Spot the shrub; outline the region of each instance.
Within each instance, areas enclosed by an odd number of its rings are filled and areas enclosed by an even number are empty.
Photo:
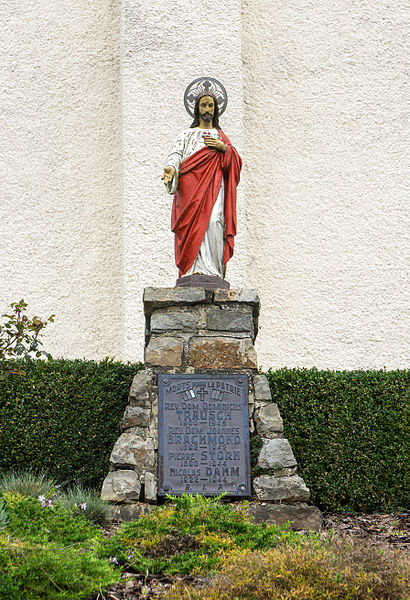
[[[156,508],[151,515],[141,517],[138,521],[123,524],[120,530],[114,535],[100,543],[100,556],[109,557],[128,570],[160,574],[201,573],[208,573],[218,568],[222,560],[224,553],[233,551],[236,547],[254,549],[266,549],[281,543],[298,544],[302,538],[301,534],[273,525],[257,525],[251,522],[247,516],[245,507],[236,510],[231,505],[219,503],[218,498],[205,498],[201,496],[189,496],[185,494],[179,498],[171,498],[175,504]],[[311,535],[312,540],[318,537]]]
[[[0,569],[3,573],[3,582],[0,578],[0,599],[9,600],[56,600],[61,599],[80,600],[89,598],[91,593],[97,592],[118,579],[118,573],[108,561],[102,561],[95,556],[92,551],[70,546],[59,546],[55,544],[45,545],[33,545],[26,542],[6,543],[0,539]],[[2,584],[7,591],[2,594]]]
[[[51,499],[47,499],[42,496],[38,499],[25,497],[15,494],[4,493],[3,497],[9,520],[5,531],[17,538],[28,539],[33,542],[38,543],[56,542],[64,544],[82,543],[101,537],[101,532],[98,526],[91,524],[82,514],[74,515],[69,511],[65,509]]]
[[[0,600],[56,600],[60,598],[69,598],[73,600],[87,599],[93,593],[118,579],[118,573],[108,561],[97,558],[95,551],[96,541],[102,538],[102,533],[99,527],[90,523],[82,514],[74,515],[54,502],[43,497],[38,499],[5,492],[2,497],[7,509],[9,522],[0,537]]]
[[[267,373],[274,401],[278,404],[284,421],[285,431],[297,459],[300,473],[311,490],[312,501],[323,509],[362,511],[393,511],[405,508],[407,500],[407,468],[408,459],[406,449],[408,410],[409,371],[320,371],[316,369],[282,369]]]
[[[39,348],[42,343],[39,339],[40,333],[49,323],[54,321],[54,314],[44,320],[36,316],[29,318],[24,314],[27,308],[27,305],[22,298],[19,302],[13,302],[10,306],[12,310],[7,314],[2,315],[4,322],[0,324],[0,360],[22,357],[29,360],[32,354],[37,358],[44,355],[50,358],[50,355]]]
[[[271,600],[275,598],[288,600],[403,600],[409,590],[406,584],[406,570],[405,559],[396,554],[383,552],[371,546],[360,545],[352,555],[350,543],[345,541],[328,546],[318,547],[310,541],[300,545],[282,545],[264,552],[252,552],[248,550],[233,553],[226,558],[218,575],[202,587],[186,586],[180,583],[173,587],[166,596],[167,600],[258,600]]]
[[[55,478],[64,483],[79,481],[84,485],[99,488],[109,469],[109,456],[119,435],[119,426],[127,400],[133,375],[142,368],[141,364],[124,364],[107,360],[101,362],[60,360],[24,362],[25,375],[11,374],[0,385],[0,470],[25,469],[29,466],[35,470],[45,469]],[[15,361],[16,368],[21,364]]]

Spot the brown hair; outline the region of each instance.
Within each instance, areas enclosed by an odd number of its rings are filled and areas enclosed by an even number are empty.
[[[214,107],[213,124],[213,128],[220,129],[219,120],[219,107],[218,102],[214,94],[209,92],[201,92],[197,97],[195,102],[194,115],[194,119],[190,127],[193,128],[199,126],[199,103],[202,98],[207,97],[211,97],[214,101],[215,109]]]

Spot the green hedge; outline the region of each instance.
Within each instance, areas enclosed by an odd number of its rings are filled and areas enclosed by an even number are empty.
[[[310,488],[313,502],[325,510],[388,511],[406,508],[406,475],[409,371],[351,371],[341,372],[300,369],[282,369],[267,372],[274,401],[278,403],[285,425],[285,433],[291,444],[299,465],[299,471]],[[53,360],[30,362],[24,366],[25,374],[0,378],[0,469],[24,468],[45,469],[61,482],[79,480],[84,484],[99,487],[109,468],[109,455],[119,435],[119,425],[127,401],[130,384],[135,373],[142,368],[141,364],[124,364],[110,361]],[[0,376],[5,364],[0,362]],[[254,455],[259,447],[254,442]]]
[[[406,483],[406,466],[408,462],[408,408],[410,371],[320,371],[316,369],[281,369],[267,373],[274,401],[278,404],[285,426],[285,433],[290,442],[298,462],[299,472],[311,489],[312,501],[323,509],[355,511],[392,511],[408,507],[408,480]]]
[[[61,482],[77,480],[86,485],[100,486],[109,468],[109,456],[120,432],[119,425],[126,405],[133,375],[142,368],[142,364],[124,364],[107,360],[100,362],[77,360],[55,360],[45,361],[35,360],[27,363],[0,363],[0,374],[8,366],[21,366],[25,374],[3,375],[0,380],[0,470],[33,468],[46,470]]]

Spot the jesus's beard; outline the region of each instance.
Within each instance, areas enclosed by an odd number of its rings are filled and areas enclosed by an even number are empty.
[[[213,117],[214,116],[210,113],[205,113],[202,115],[202,119],[206,122],[208,122],[212,121]]]

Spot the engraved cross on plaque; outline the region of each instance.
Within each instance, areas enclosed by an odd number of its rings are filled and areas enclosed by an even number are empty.
[[[208,392],[203,386],[198,390],[197,391],[197,395],[199,396],[201,401],[204,401],[205,397],[208,393]]]

